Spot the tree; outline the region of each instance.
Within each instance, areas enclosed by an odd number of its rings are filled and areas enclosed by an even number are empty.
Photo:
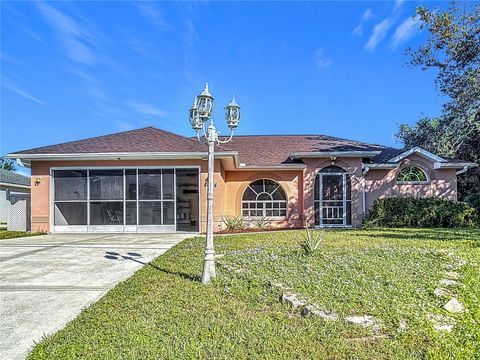
[[[436,83],[438,91],[448,99],[443,107],[441,116],[437,118],[422,118],[415,125],[402,124],[396,136],[408,147],[419,146],[442,156],[462,159],[479,163],[480,159],[480,4],[464,2],[459,6],[454,1],[446,11],[421,7],[417,8],[416,12],[420,20],[420,28],[427,32],[427,40],[415,50],[410,48],[405,51],[409,57],[409,64],[420,67],[424,70],[433,70],[437,72]],[[459,194],[461,198],[473,194],[480,194],[480,168],[475,168],[459,178]]]
[[[5,170],[14,171],[15,171],[15,166],[13,161],[9,159],[4,158],[0,158],[0,168]]]

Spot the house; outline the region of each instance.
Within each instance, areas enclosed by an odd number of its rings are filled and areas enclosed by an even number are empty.
[[[30,229],[30,178],[8,170],[0,169],[0,227],[8,227],[9,230],[18,230],[25,231]]]
[[[248,220],[261,217],[267,219],[277,228],[300,227],[306,224],[323,227],[358,227],[374,201],[379,198],[393,196],[437,196],[450,199],[457,198],[457,176],[476,164],[441,157],[417,147],[407,151],[322,135],[260,135],[256,136],[235,136],[233,142],[217,147],[215,158],[215,184],[214,225],[216,232],[222,228],[222,216],[241,216]],[[196,140],[151,127],[17,152],[7,155],[32,167],[32,229],[50,232],[144,232],[205,231],[206,205],[207,147]]]

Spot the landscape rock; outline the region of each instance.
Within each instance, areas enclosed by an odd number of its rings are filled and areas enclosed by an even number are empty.
[[[464,312],[465,310],[463,304],[455,297],[451,299],[443,306],[443,309],[452,313],[457,313],[459,314]]]
[[[270,286],[274,289],[279,289],[285,291],[292,290],[291,288],[281,283],[271,282],[270,281]]]
[[[407,329],[407,325],[405,321],[401,319],[400,321],[399,319],[399,331],[405,331]]]
[[[433,326],[435,330],[440,331],[445,331],[450,333],[453,329],[453,325],[449,324],[441,324],[435,323]]]
[[[299,308],[297,307],[305,306],[306,304],[306,302],[304,300],[297,298],[297,295],[292,293],[283,293],[281,299],[281,301],[288,304],[294,309]]]
[[[460,278],[460,274],[458,272],[454,271],[449,271],[445,273],[445,277],[448,279],[454,280],[458,280]]]
[[[302,311],[302,315],[305,316],[310,316],[317,317],[321,318],[326,321],[338,321],[339,318],[337,314],[332,311],[328,310],[324,310],[320,309],[317,305],[313,304],[308,304]]]
[[[433,324],[434,329],[438,331],[452,332],[453,328],[455,321],[453,318],[437,314],[430,314],[429,313],[428,318]]]
[[[376,320],[373,316],[366,315],[362,316],[347,316],[344,321],[354,324],[359,325],[363,327],[369,327],[377,325],[378,327],[378,323]]]
[[[454,280],[448,279],[443,279],[439,281],[442,286],[445,286],[454,287],[458,285],[458,282]]]
[[[452,294],[448,289],[444,288],[438,288],[434,290],[434,295],[438,298],[446,298],[451,296]]]

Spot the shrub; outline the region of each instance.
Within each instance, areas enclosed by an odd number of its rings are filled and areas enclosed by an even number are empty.
[[[271,221],[270,217],[264,216],[260,217],[255,217],[251,219],[248,219],[248,221],[249,225],[256,229],[263,229],[261,230],[267,229],[271,227],[272,219]]]
[[[227,230],[230,231],[235,231],[243,229],[244,227],[243,217],[241,216],[234,216],[222,215],[222,220],[225,225]]]
[[[306,255],[314,255],[319,248],[322,242],[326,236],[326,231],[324,230],[312,231],[306,224],[305,231],[300,234],[300,236],[296,236],[296,239],[300,246],[303,250]]]
[[[366,226],[395,227],[445,227],[449,228],[458,227],[471,227],[475,226],[478,219],[477,211],[466,203],[432,197],[428,198],[400,197],[393,197],[391,198],[379,199],[375,201],[366,221]]]

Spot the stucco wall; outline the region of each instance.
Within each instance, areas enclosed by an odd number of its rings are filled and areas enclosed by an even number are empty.
[[[286,193],[287,201],[287,217],[280,219],[276,219],[271,223],[272,227],[284,228],[287,227],[298,227],[303,225],[303,172],[299,170],[293,171],[227,171],[225,177],[226,185],[225,193],[227,194],[225,204],[225,214],[231,216],[238,216],[242,214],[241,207],[241,203],[243,194],[248,185],[255,180],[264,179],[269,179],[278,182]]]
[[[365,179],[366,187],[366,202],[367,210],[371,208],[375,200],[379,198],[402,196],[431,197],[434,196],[456,200],[457,196],[457,181],[455,169],[434,169],[434,163],[416,154],[415,153],[402,161],[398,169],[387,170],[371,169],[366,175]],[[396,180],[399,173],[402,169],[408,166],[416,166],[421,167],[427,174],[429,181],[424,184],[397,184]]]
[[[333,165],[344,168],[350,176],[352,189],[352,226],[361,226],[363,216],[362,201],[362,163],[360,158],[343,158],[333,162],[329,159],[304,159],[306,167],[304,170],[270,171],[226,171],[219,160],[216,161],[214,179],[215,183],[214,226],[215,232],[223,228],[222,215],[241,215],[241,201],[244,190],[253,181],[264,178],[278,181],[286,193],[288,201],[286,218],[272,222],[274,227],[299,227],[306,223],[310,226],[314,226],[314,191],[315,177],[322,168]],[[456,200],[457,188],[455,169],[433,170],[433,163],[413,153],[409,158],[402,161],[400,169],[388,170],[371,170],[367,173],[365,184],[367,209],[371,207],[374,200],[378,198],[403,195],[418,196],[438,196]],[[148,166],[185,166],[200,167],[200,174],[201,232],[205,231],[206,219],[206,198],[207,162],[203,160],[147,160],[139,161],[114,160],[110,161],[59,161],[49,162],[37,161],[32,163],[32,231],[50,231],[50,167],[56,167],[133,166],[137,167]],[[411,165],[417,165],[426,170],[430,183],[424,185],[396,184],[396,178],[401,168]],[[36,178],[40,178],[40,183],[35,185]]]
[[[343,168],[350,175],[352,191],[352,226],[356,227],[362,224],[362,193],[361,189],[362,163],[360,158],[343,158],[333,162],[329,159],[303,159],[307,166],[304,170],[304,205],[304,213],[305,219],[309,226],[314,226],[315,221],[314,206],[314,187],[316,175],[319,173],[322,168],[329,166],[337,166]]]

